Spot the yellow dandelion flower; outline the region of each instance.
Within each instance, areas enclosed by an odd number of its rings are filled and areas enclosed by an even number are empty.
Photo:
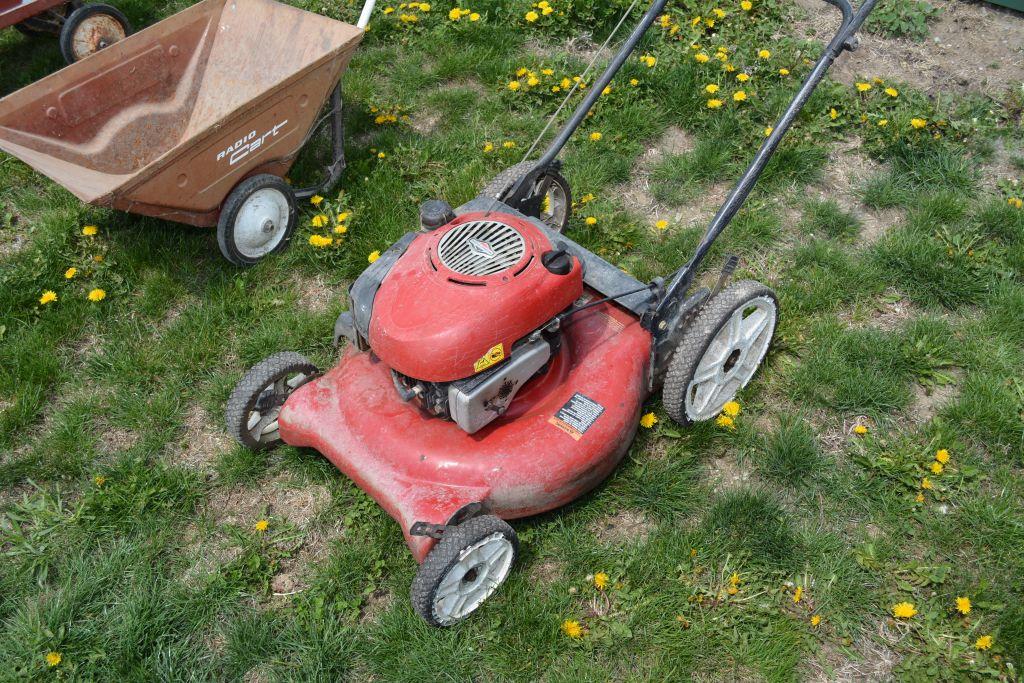
[[[473,22],[477,22],[480,20],[481,16],[479,13],[475,12],[471,12],[469,16],[470,21]]]
[[[509,82],[507,86],[508,90],[514,91],[518,91],[521,87],[521,83],[517,79]]]
[[[591,226],[596,225],[598,222],[597,218],[592,216],[587,216],[585,220],[586,225]]]
[[[329,220],[327,216],[323,214],[319,214],[312,217],[311,222],[312,227],[318,228],[322,228],[328,224]]]
[[[97,302],[102,301],[106,296],[106,291],[100,288],[94,288],[87,294],[89,301],[93,302]]]
[[[749,74],[747,74],[742,72],[736,75],[736,80],[742,83],[748,82],[750,78]]]
[[[380,257],[380,251],[376,250],[368,254],[368,262],[371,264],[378,260]]]
[[[932,461],[930,468],[931,472],[936,475],[942,474],[944,467],[943,463],[936,461]]]
[[[853,432],[854,434],[862,436],[868,433],[868,427],[862,424],[858,424],[853,427]]]
[[[377,154],[377,158],[381,160],[385,159],[387,155],[386,154],[386,153],[382,151]]]
[[[975,646],[979,651],[984,650],[990,649],[993,644],[993,637],[990,635],[985,635],[979,637],[976,641]]]
[[[967,615],[971,610],[972,606],[969,597],[963,596],[956,598],[956,607],[957,611],[963,615]]]
[[[750,0],[742,0],[740,4],[741,9],[748,12],[752,10],[753,4]]]
[[[262,533],[266,532],[269,527],[269,521],[266,519],[260,519],[255,523],[254,528],[257,532]]]
[[[927,119],[917,118],[912,118],[910,123],[913,128],[917,129],[921,129],[927,126]]]
[[[61,663],[62,659],[61,653],[55,651],[51,651],[46,654],[45,659],[48,666],[52,668],[57,666]]]
[[[594,575],[593,580],[594,586],[599,590],[604,590],[608,585],[609,581],[609,577],[607,573],[599,572]]]
[[[448,16],[451,21],[457,21],[461,18],[462,14],[459,8],[454,8],[449,12]]]
[[[343,224],[338,224],[333,229],[334,233],[339,234],[343,234],[347,233],[347,226]]]
[[[899,93],[897,89],[891,87],[887,87],[884,91],[888,96],[895,98],[899,96]]]
[[[794,603],[798,603],[802,600],[803,594],[803,590],[802,586],[798,586],[795,591],[792,599]]]
[[[729,582],[731,586],[737,586],[742,582],[738,573],[734,572],[729,578]]]
[[[106,480],[105,476],[98,475],[94,477],[94,483],[97,487],[101,487],[105,484]]]
[[[81,233],[86,236],[93,236],[97,234],[98,230],[97,226],[93,225],[87,225],[82,228]]]
[[[310,203],[314,206],[319,207],[322,202],[324,201],[324,197],[319,195],[315,195],[310,198]]]
[[[872,89],[872,84],[865,82],[856,82],[856,87],[859,92],[866,92]]]
[[[512,149],[516,147],[517,146],[516,142],[510,140],[503,142],[503,148],[508,149]]]
[[[769,59],[772,53],[766,49],[762,49],[758,51],[757,56],[761,59]]]
[[[920,484],[920,488],[926,490],[933,490],[933,485],[928,477],[923,477]]]
[[[54,291],[50,290],[45,290],[40,297],[39,302],[41,305],[45,305],[57,300],[58,296]]]
[[[603,134],[600,132],[595,131],[590,134],[589,139],[594,142],[599,141],[603,138]]]
[[[909,619],[915,616],[918,612],[913,604],[909,602],[899,602],[901,603],[894,604],[891,609],[893,616],[900,619]]]
[[[638,86],[640,83],[639,79],[633,78],[630,81],[630,85],[634,87]]]
[[[493,151],[494,147],[493,143],[489,142],[486,142],[483,147],[483,152],[485,153],[489,153]]]
[[[580,639],[583,635],[583,630],[579,622],[575,620],[566,619],[562,623],[560,628],[564,635],[571,639]]]
[[[74,278],[77,273],[77,267],[69,267],[64,274],[65,279],[70,279]]]
[[[877,122],[878,127],[884,127],[888,125],[888,120],[886,119],[882,119]]]
[[[717,417],[716,421],[716,425],[723,428],[731,429],[735,429],[735,423],[733,418],[724,414],[722,414]]]
[[[648,68],[652,68],[656,65],[658,60],[655,56],[648,54],[641,56],[641,62],[645,64]]]
[[[925,497],[923,492],[919,491],[916,495],[914,500],[918,503],[922,503],[925,501]]]
[[[596,198],[593,193],[588,193],[581,198],[581,203],[588,203],[594,201]]]
[[[830,119],[835,120],[837,119],[839,115],[837,110],[835,108],[831,108],[829,111],[829,115]]]
[[[815,614],[811,617],[810,622],[813,627],[817,628],[820,624],[822,619],[820,615]]]
[[[734,586],[729,586],[727,589],[727,593],[730,595],[736,595],[739,591],[738,587]]]
[[[736,67],[730,63],[725,63],[722,67],[725,71],[730,73],[735,71]]]
[[[763,133],[764,137],[766,137],[770,136],[773,131],[773,127],[769,126],[764,128]]]
[[[339,223],[343,223],[347,221],[351,216],[351,212],[340,212],[336,217],[336,221]]]
[[[791,73],[790,72],[787,68],[779,68],[778,73],[782,76],[787,76]]]
[[[669,225],[667,220],[662,219],[655,222],[655,226],[657,229],[662,231],[666,229]]]
[[[719,91],[720,87],[716,84],[707,84],[704,89],[708,94],[714,94]]]
[[[741,102],[747,99],[746,91],[740,90],[733,94],[734,101]]]
[[[723,101],[719,99],[708,99],[706,105],[709,109],[715,109],[719,108],[723,105]]]
[[[526,21],[532,23],[536,22],[539,18],[539,14],[534,11],[528,11],[525,16]]]
[[[699,63],[706,63],[711,59],[708,55],[702,52],[699,52],[694,55],[694,59]]]
[[[935,460],[943,464],[949,463],[950,455],[947,449],[941,449],[936,452]]]
[[[735,417],[739,415],[741,411],[741,406],[737,401],[733,400],[726,403],[723,407],[722,412],[726,415],[730,417]]]
[[[309,244],[315,247],[320,248],[329,246],[334,243],[332,238],[316,234],[309,236]]]
[[[657,416],[653,412],[649,412],[641,417],[640,421],[640,425],[645,428],[649,429],[653,427],[658,421]]]
[[[726,12],[720,8],[716,8],[711,11],[716,15],[716,17],[720,19],[724,19],[726,16]]]
[[[1017,209],[1024,207],[1024,201],[1020,198],[1012,197],[1007,200],[1007,204]]]

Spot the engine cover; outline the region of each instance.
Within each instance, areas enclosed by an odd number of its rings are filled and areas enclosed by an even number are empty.
[[[583,267],[575,257],[568,257],[570,268],[549,268],[543,262],[543,255],[553,250],[552,242],[531,222],[510,214],[474,212],[461,215],[448,225],[415,238],[381,283],[374,300],[369,329],[369,345],[377,357],[399,373],[422,381],[440,383],[465,379],[487,370],[511,356],[512,345],[544,325],[583,294]]]

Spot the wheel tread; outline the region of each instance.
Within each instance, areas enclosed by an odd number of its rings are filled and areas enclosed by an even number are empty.
[[[274,443],[256,441],[246,428],[249,415],[256,400],[265,387],[281,375],[300,371],[312,373],[318,372],[316,366],[302,355],[294,352],[286,351],[268,357],[254,366],[245,374],[232,391],[225,408],[225,424],[228,432],[241,445],[252,450],[261,450],[271,447]]]

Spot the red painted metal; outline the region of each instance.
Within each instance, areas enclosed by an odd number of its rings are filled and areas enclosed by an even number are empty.
[[[468,222],[485,219],[483,211],[464,214],[447,226],[418,237],[396,264],[376,294],[369,341],[377,356],[392,368],[409,377],[430,382],[447,382],[467,378],[478,372],[474,365],[500,344],[506,356],[515,342],[542,326],[580,297],[583,291],[581,264],[575,258],[572,270],[566,275],[551,274],[541,263],[542,254],[553,249],[550,240],[531,223],[508,214],[491,214],[487,220],[499,220],[516,228],[524,238],[526,248],[522,259],[508,270],[489,276],[469,276],[448,270],[437,256],[438,243],[450,231]]]
[[[421,562],[436,542],[431,538],[410,536],[409,530],[416,521],[444,524],[465,504],[484,501],[495,515],[509,519],[533,515],[562,506],[584,494],[608,476],[627,450],[634,437],[645,392],[651,338],[634,316],[610,302],[578,313],[565,326],[563,346],[548,372],[527,383],[506,414],[476,434],[468,435],[453,423],[424,414],[414,404],[401,402],[393,385],[389,366],[369,353],[348,349],[335,369],[291,394],[279,417],[280,433],[286,444],[317,449],[379,503],[399,523],[414,557]],[[559,427],[554,415],[578,392],[605,409],[582,435]]]
[[[359,28],[270,0],[205,0],[0,100],[0,149],[18,158],[89,203],[199,226],[216,226],[223,200],[242,179],[262,172],[282,176],[290,169],[323,105],[364,34]]]

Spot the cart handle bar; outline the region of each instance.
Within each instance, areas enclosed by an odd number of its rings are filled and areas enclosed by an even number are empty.
[[[366,0],[357,23],[357,28],[365,30],[368,25],[377,0]],[[841,0],[845,2],[847,0]]]
[[[664,294],[655,311],[655,318],[663,318],[668,315],[680,304],[692,282],[695,272],[715,241],[742,206],[782,140],[811,95],[835,60],[843,51],[856,49],[858,42],[855,34],[874,7],[878,0],[864,0],[855,13],[849,0],[824,0],[841,9],[843,20],[838,30],[791,102],[759,149],[751,163],[712,220],[689,262],[673,274]]]

